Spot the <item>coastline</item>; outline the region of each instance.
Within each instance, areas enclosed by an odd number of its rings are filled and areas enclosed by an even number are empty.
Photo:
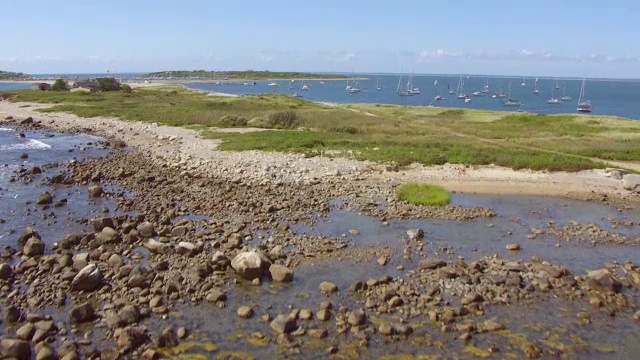
[[[429,182],[439,184],[454,192],[482,194],[556,196],[578,199],[590,199],[604,196],[610,199],[640,201],[637,195],[622,188],[622,181],[614,178],[604,170],[589,170],[576,173],[517,170],[496,166],[470,166],[450,164],[425,167],[417,164],[399,171],[388,171],[385,165],[345,158],[305,157],[300,154],[288,154],[262,151],[230,152],[216,150],[220,141],[201,138],[196,130],[150,123],[124,121],[116,118],[83,118],[67,113],[43,113],[34,111],[51,105],[16,103],[0,101],[0,118],[10,116],[19,119],[31,116],[49,129],[66,132],[78,130],[111,139],[121,140],[139,150],[174,162],[185,161],[198,171],[221,173],[233,172],[240,168],[244,174],[254,174],[253,181],[271,181],[275,183],[291,183],[324,181],[354,183],[383,187],[390,195],[395,187],[401,183],[412,181]],[[293,173],[276,173],[274,178],[266,180],[260,170],[267,164],[291,168]]]

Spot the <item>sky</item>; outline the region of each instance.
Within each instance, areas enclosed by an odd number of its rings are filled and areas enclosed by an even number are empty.
[[[544,0],[528,1],[516,0],[362,1],[358,0],[286,1],[127,0],[63,1],[39,0],[4,0],[0,6],[0,21],[4,29],[0,37],[0,70],[40,74],[44,73],[141,72],[172,70],[260,70],[283,71],[381,73],[413,72],[417,73],[540,76],[576,76],[620,78],[640,78],[640,0]]]

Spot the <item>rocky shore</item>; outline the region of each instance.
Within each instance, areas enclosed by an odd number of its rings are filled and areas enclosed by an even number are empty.
[[[41,195],[25,205],[62,221],[66,210],[63,195],[75,188],[84,191],[88,203],[109,199],[117,206],[76,220],[86,225],[86,230],[55,238],[26,218],[25,228],[8,236],[10,243],[0,254],[0,299],[3,305],[1,357],[21,359],[138,359],[179,358],[190,352],[210,353],[217,358],[251,358],[251,354],[221,351],[201,337],[195,319],[171,320],[189,307],[210,314],[212,323],[219,316],[247,331],[230,337],[265,354],[297,358],[319,357],[358,358],[368,354],[403,353],[403,346],[441,359],[461,355],[487,357],[500,353],[518,357],[562,356],[596,349],[549,337],[530,339],[509,331],[515,326],[506,315],[499,319],[500,308],[542,306],[556,300],[573,311],[572,327],[617,318],[632,324],[631,334],[639,334],[640,268],[632,262],[606,264],[587,273],[572,274],[565,266],[538,260],[509,260],[481,253],[474,259],[452,258],[452,251],[428,246],[423,229],[409,229],[394,247],[360,245],[350,239],[359,233],[355,228],[347,236],[305,235],[290,229],[295,224],[311,225],[338,208],[364,213],[384,223],[400,219],[434,219],[469,221],[496,217],[495,209],[475,207],[422,208],[394,201],[393,187],[405,180],[447,177],[459,180],[479,170],[447,165],[427,171],[415,168],[404,171],[347,159],[307,158],[297,155],[254,152],[234,153],[215,151],[216,141],[202,140],[191,130],[109,119],[82,119],[66,114],[33,112],[37,106],[22,107],[2,101],[0,114],[6,123],[19,128],[89,133],[104,137],[111,152],[107,157],[68,163],[63,173],[49,173],[47,167],[14,172],[11,181],[42,187]],[[377,276],[354,281],[349,288],[336,283],[339,276],[314,279],[314,289],[297,292],[298,302],[278,293],[306,281],[296,275],[299,268],[317,263],[339,264],[345,261],[360,261]],[[568,242],[578,240],[605,245],[639,246],[637,239],[587,224],[575,223],[532,230],[532,242],[546,235]],[[584,187],[577,197],[597,196],[597,200],[632,204],[637,197],[609,174],[593,171],[576,176]],[[514,183],[530,181],[537,187],[563,187],[569,180],[549,174],[492,169],[509,177]],[[242,294],[247,288],[276,292],[268,304]],[[490,181],[491,171],[467,183]],[[509,244],[510,251],[520,251],[520,244]]]

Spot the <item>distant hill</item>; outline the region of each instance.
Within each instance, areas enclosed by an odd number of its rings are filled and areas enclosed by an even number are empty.
[[[0,69],[0,80],[23,80],[29,78],[29,75],[18,72],[20,73],[1,71]]]
[[[347,78],[346,76],[329,74],[319,74],[296,72],[285,72],[255,71],[251,70],[245,71],[215,71],[196,70],[192,71],[168,71],[148,73],[145,77],[179,78],[182,79],[218,79],[222,80],[226,78],[230,80],[249,80],[272,79],[318,79],[341,78]]]

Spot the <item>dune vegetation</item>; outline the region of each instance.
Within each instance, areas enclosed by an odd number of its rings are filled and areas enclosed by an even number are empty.
[[[12,93],[12,101],[47,103],[53,106],[39,111],[61,111],[73,113],[83,117],[110,116],[133,121],[156,122],[174,126],[195,126],[201,129],[203,136],[222,140],[221,150],[260,150],[304,153],[310,156],[348,156],[356,159],[394,163],[400,166],[416,163],[427,165],[450,163],[474,165],[494,164],[519,169],[576,171],[610,166],[605,161],[640,161],[640,121],[593,115],[545,115],[424,107],[412,107],[372,104],[330,106],[281,95],[262,95],[242,97],[218,97],[174,87],[135,89],[131,92],[66,93],[23,91]],[[213,131],[217,127],[254,127],[274,129],[270,131],[238,133]]]
[[[399,186],[396,191],[398,200],[407,202],[414,205],[431,206],[441,206],[448,205],[451,201],[451,197],[448,191],[444,187],[436,185],[413,183],[408,183]]]

